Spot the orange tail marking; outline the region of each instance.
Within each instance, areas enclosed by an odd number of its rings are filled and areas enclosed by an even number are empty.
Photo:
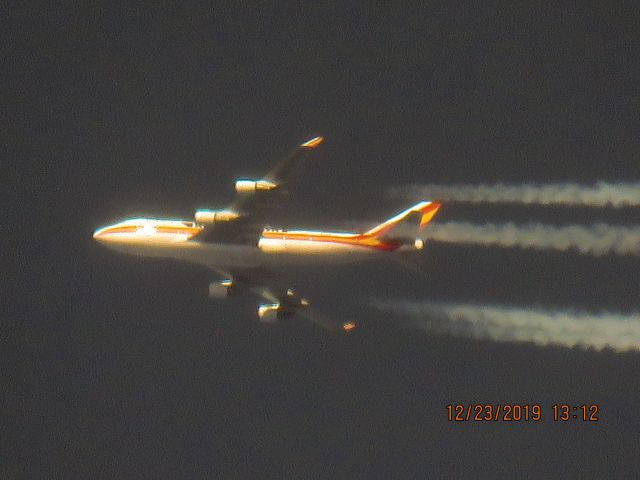
[[[422,210],[422,214],[419,226],[419,230],[422,230],[433,218],[441,206],[441,204],[437,202],[433,202]]]

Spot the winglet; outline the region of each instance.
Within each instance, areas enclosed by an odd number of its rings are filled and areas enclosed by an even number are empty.
[[[306,148],[314,148],[316,147],[323,142],[324,138],[321,136],[317,136],[301,144],[300,146]]]

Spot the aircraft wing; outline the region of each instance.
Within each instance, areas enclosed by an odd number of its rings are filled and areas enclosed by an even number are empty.
[[[220,275],[227,279],[218,285],[225,286],[231,281],[231,288],[237,288],[241,291],[249,291],[273,305],[278,305],[287,311],[287,316],[293,316],[304,319],[323,329],[331,331],[349,331],[355,327],[354,322],[339,322],[326,316],[308,304],[306,300],[290,289],[276,286],[273,276],[270,272],[263,269],[249,269],[228,271],[216,269]]]
[[[315,137],[297,146],[293,152],[282,160],[267,174],[260,180],[276,186],[276,188],[236,193],[236,197],[229,209],[241,216],[235,220],[224,222],[217,222],[206,226],[201,233],[193,238],[198,241],[222,243],[256,244],[268,220],[268,216],[273,212],[282,207],[288,194],[288,186],[294,182],[302,160],[323,141],[323,137]]]
[[[355,324],[351,322],[340,322],[332,319],[323,314],[312,306],[309,305],[296,308],[294,315],[299,318],[304,319],[325,330],[332,331],[348,331],[355,328]],[[280,303],[287,300],[287,293],[277,295],[267,287],[255,287],[252,291],[259,296],[272,303]]]

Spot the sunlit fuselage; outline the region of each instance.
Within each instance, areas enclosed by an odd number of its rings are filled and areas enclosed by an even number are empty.
[[[264,230],[256,245],[247,245],[199,242],[197,236],[204,230],[202,226],[189,221],[149,219],[140,218],[128,220],[96,230],[93,238],[107,247],[123,253],[142,256],[178,259],[202,265],[214,269],[224,267],[250,268],[355,262],[375,258],[377,254],[406,248],[406,245],[383,242],[376,238],[354,233],[332,233],[313,231],[300,231]],[[417,244],[411,249],[422,247]]]

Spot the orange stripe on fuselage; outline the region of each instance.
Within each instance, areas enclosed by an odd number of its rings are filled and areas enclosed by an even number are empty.
[[[374,237],[361,234],[341,234],[318,232],[276,231],[264,230],[262,236],[263,238],[268,239],[294,240],[299,241],[320,242],[327,243],[325,242],[363,247],[385,251],[393,251],[401,245],[394,243],[385,243]]]
[[[151,236],[156,233],[165,234],[187,234],[192,236],[198,233],[202,230],[202,227],[193,227],[161,226],[150,226],[155,230],[149,235]],[[132,233],[135,233],[144,227],[135,225],[108,228],[102,231],[101,234]]]

